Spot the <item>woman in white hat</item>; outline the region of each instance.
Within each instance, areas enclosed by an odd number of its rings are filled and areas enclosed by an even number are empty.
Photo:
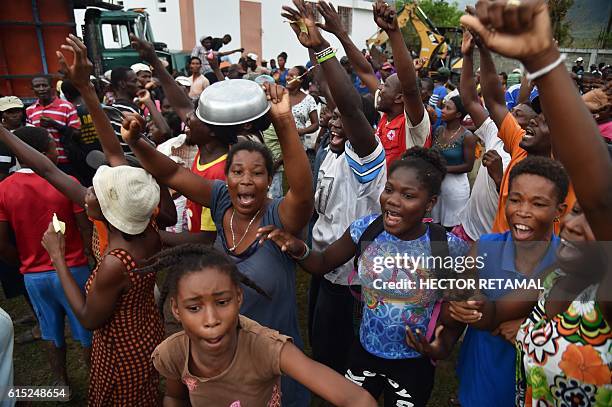
[[[84,207],[89,217],[105,223],[108,231],[108,247],[103,258],[88,280],[85,296],[67,269],[64,257],[64,238],[51,223],[43,239],[43,243],[55,266],[70,305],[82,325],[94,332],[91,362],[89,404],[95,406],[118,405],[158,405],[158,375],[150,361],[150,355],[163,338],[163,327],[161,317],[155,305],[154,293],[155,275],[134,272],[137,268],[146,264],[146,260],[161,250],[159,234],[150,221],[159,203],[160,188],[152,176],[142,169],[128,166],[118,141],[89,81],[91,63],[87,60],[86,49],[76,37],[70,36],[69,43],[61,48],[75,53],[75,62],[69,68],[63,56],[58,52],[61,66],[67,77],[81,93],[90,112],[111,167],[101,165],[93,179],[93,187],[84,188],[71,177],[63,173],[45,157],[8,132],[0,131],[0,138],[15,154],[19,160],[29,164],[35,172],[46,179],[74,202]]]

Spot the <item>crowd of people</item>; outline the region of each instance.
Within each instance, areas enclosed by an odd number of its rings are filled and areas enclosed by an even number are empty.
[[[380,63],[354,45],[331,3],[295,0],[281,10],[311,60],[289,68],[284,51],[269,64],[250,52],[234,65],[224,58],[245,49],[221,51],[233,39],[205,37],[193,51],[186,76],[171,75],[150,44],[132,35],[129,39],[143,61],[130,67],[118,67],[97,80],[83,43],[72,34],[58,51],[60,82],[43,75],[31,79],[36,101],[26,108],[17,96],[0,97],[0,274],[5,298],[23,296],[32,311],[34,328],[16,342],[41,340],[48,355],[53,387],[71,385],[66,363],[65,321],[89,371],[89,406],[309,406],[312,394],[338,406],[376,406],[383,396],[385,406],[426,406],[433,391],[437,360],[448,359],[458,347],[458,394],[448,401],[454,406],[609,406],[612,399],[611,250],[604,243],[612,238],[612,67],[602,64],[588,75],[579,59],[570,72],[554,40],[545,0],[480,0],[461,17],[463,66],[457,81],[446,67],[430,72],[408,50],[393,8],[381,0],[373,4],[373,22],[388,35],[392,57]],[[13,322],[28,320],[28,315],[9,315],[0,308],[0,390],[13,385]],[[308,292],[307,339],[300,336],[296,281],[298,269],[312,274]],[[475,277],[477,281],[538,282],[535,286],[481,285],[465,290],[442,290],[423,283],[437,281],[467,282]],[[519,61],[523,68],[508,74],[496,70],[493,53]],[[386,260],[402,257],[450,260],[406,267]],[[347,55],[339,60],[323,32],[336,37]],[[0,406],[12,406],[16,400],[0,397]],[[307,340],[312,350],[311,358],[302,352]],[[463,269],[472,259],[480,266]]]

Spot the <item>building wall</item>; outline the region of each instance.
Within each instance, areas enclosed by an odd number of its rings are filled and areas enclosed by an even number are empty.
[[[147,13],[149,13],[154,36],[156,41],[166,43],[169,49],[174,50],[178,50],[182,49],[181,23],[179,9],[179,0],[166,0],[162,2],[158,0],[123,0],[123,5],[125,9],[134,8],[146,8]],[[165,8],[165,12],[160,11],[160,8]]]
[[[125,8],[145,7],[150,15],[156,41],[167,43],[171,50],[191,50],[193,44],[199,43],[199,39],[205,35],[220,37],[228,32],[232,37],[231,49],[241,47],[241,35],[240,0],[165,0],[164,4],[156,0],[122,0]],[[304,64],[308,61],[308,51],[298,43],[292,30],[280,15],[283,5],[291,4],[291,0],[241,0],[261,4],[262,49],[259,53],[255,49],[246,51],[257,52],[262,58],[268,60],[275,57],[283,50],[289,54],[288,66]],[[335,0],[334,6],[352,7],[353,11],[352,16],[352,39],[360,49],[365,47],[365,40],[375,33],[376,27],[372,19],[371,1],[359,0]],[[193,16],[195,36],[193,43],[188,43],[182,30],[179,3],[193,2]],[[345,55],[339,44],[332,35],[323,34],[338,51],[339,56]],[[159,12],[159,6],[167,8],[165,12]],[[244,23],[245,29],[255,25]],[[235,53],[231,59],[235,61],[239,58]]]
[[[264,0],[262,3],[263,57],[268,60],[277,56],[280,52],[285,51],[288,55],[287,66],[304,65],[308,60],[308,51],[300,45],[288,23],[284,22],[284,18],[280,16],[282,6],[292,3],[287,0]],[[376,27],[372,18],[372,3],[368,1],[348,0],[337,0],[333,2],[334,6],[352,7],[353,11],[351,38],[360,49],[365,48],[365,40],[376,32]],[[338,55],[342,57],[344,53],[339,43],[332,34],[324,33],[324,37],[328,40],[333,47],[338,48]]]
[[[240,29],[240,15],[239,0],[194,0],[194,9],[196,41],[199,43],[199,39],[203,36],[221,37],[225,34],[230,34],[232,37],[232,41],[229,45],[230,49],[240,48],[240,40],[241,36]],[[236,60],[236,53],[231,57]]]

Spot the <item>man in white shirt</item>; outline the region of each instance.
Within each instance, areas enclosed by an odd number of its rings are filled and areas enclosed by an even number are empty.
[[[200,95],[210,84],[209,80],[205,76],[201,74],[202,62],[199,57],[195,56],[191,56],[190,61],[189,68],[191,73],[190,80],[190,85],[189,96],[194,99],[198,99]]]
[[[453,229],[453,233],[467,241],[477,241],[481,235],[491,233],[494,219],[497,213],[499,196],[499,187],[502,176],[511,159],[510,155],[504,151],[504,143],[499,139],[497,127],[480,103],[476,88],[476,84],[473,72],[473,40],[466,34],[462,46],[464,58],[460,82],[460,95],[465,108],[470,115],[477,129],[474,134],[483,142],[486,153],[483,158],[483,165],[479,168],[470,197],[466,205],[459,215],[461,223]]]

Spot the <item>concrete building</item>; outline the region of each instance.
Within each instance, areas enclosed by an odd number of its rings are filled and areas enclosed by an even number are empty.
[[[288,66],[304,64],[308,61],[308,51],[298,43],[291,29],[280,15],[282,5],[292,4],[289,0],[124,0],[112,1],[127,8],[145,8],[150,15],[152,25],[156,41],[165,42],[171,50],[181,50],[190,51],[202,36],[210,35],[218,38],[229,33],[234,40],[225,48],[232,49],[244,47],[246,52],[253,52],[267,60],[275,57],[284,50],[289,55]],[[360,0],[335,0],[334,4],[339,10],[353,40],[359,48],[365,48],[365,41],[377,30],[372,18],[372,1]],[[334,47],[339,48],[339,42],[330,41]],[[237,60],[238,56],[234,53],[233,60]],[[327,39],[332,39],[330,35],[326,35]],[[341,49],[338,54],[344,55]]]

